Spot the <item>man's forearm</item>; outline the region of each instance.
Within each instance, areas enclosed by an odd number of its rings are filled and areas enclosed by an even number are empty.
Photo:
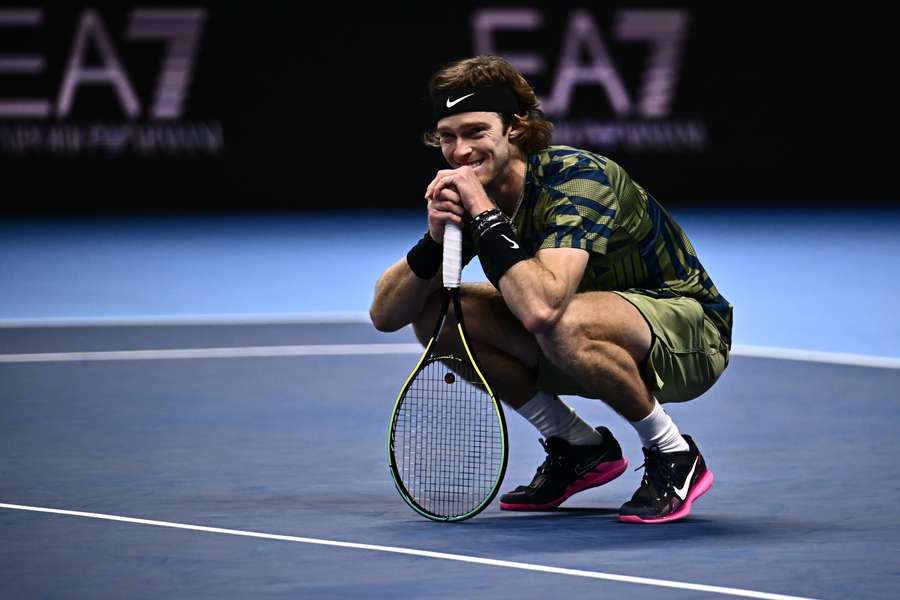
[[[377,330],[384,331],[395,331],[413,322],[421,313],[429,295],[441,286],[441,272],[429,280],[418,278],[408,265],[406,258],[402,258],[386,270],[376,283],[374,298],[370,310],[370,317]]]
[[[555,324],[564,310],[569,299],[566,283],[560,280],[537,259],[518,262],[504,274],[500,281],[501,292],[505,302],[511,311],[522,323],[526,329],[533,333],[537,333]]]

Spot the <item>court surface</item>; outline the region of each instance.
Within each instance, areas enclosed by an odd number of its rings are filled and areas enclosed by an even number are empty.
[[[432,524],[413,513],[395,491],[387,468],[386,435],[392,402],[420,352],[408,330],[381,335],[364,320],[374,281],[424,230],[422,214],[215,216],[102,219],[24,219],[0,222],[0,599],[164,598],[661,598],[749,597],[888,598],[900,597],[900,410],[900,321],[897,316],[900,211],[785,210],[675,211],[718,286],[735,306],[735,354],[723,378],[710,392],[689,404],[668,407],[683,431],[696,437],[717,482],[685,521],[657,527],[620,524],[614,514],[640,482],[641,449],[630,427],[598,401],[567,398],[590,423],[609,425],[620,441],[632,468],[609,485],[577,495],[553,512],[507,514],[493,505],[475,518],[460,524]],[[509,410],[511,459],[503,490],[527,482],[544,456],[533,428]],[[467,281],[483,279],[475,262],[463,274]],[[366,234],[347,239],[348,223]]]
[[[363,322],[288,324],[0,327],[0,504],[0,598],[458,598],[565,597],[650,598],[748,597],[895,598],[900,580],[900,517],[897,458],[900,454],[900,369],[736,356],[717,387],[693,403],[669,407],[683,431],[695,436],[717,480],[685,521],[663,526],[627,525],[615,520],[616,508],[633,493],[641,474],[630,469],[613,483],[575,496],[555,512],[504,514],[495,502],[479,516],[460,524],[434,524],[415,515],[397,495],[387,469],[385,435],[392,401],[418,354],[410,330],[382,335]],[[535,431],[509,410],[511,454],[504,490],[528,481],[543,457]],[[598,402],[569,398],[588,422],[607,424],[618,437],[633,468],[641,464],[638,443],[629,426]],[[75,511],[89,515],[35,512],[35,508]],[[111,516],[159,522],[109,520]]]

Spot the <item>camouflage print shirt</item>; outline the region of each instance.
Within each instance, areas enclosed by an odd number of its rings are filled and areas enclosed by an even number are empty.
[[[623,168],[608,158],[579,149],[563,146],[553,146],[527,157],[524,197],[513,221],[523,248],[533,255],[543,248],[580,248],[589,252],[589,261],[577,291],[631,291],[659,298],[686,296],[697,300],[716,325],[726,343],[730,346],[732,323],[732,306],[718,291],[702,265],[690,241],[669,213],[645,190],[630,178]]]

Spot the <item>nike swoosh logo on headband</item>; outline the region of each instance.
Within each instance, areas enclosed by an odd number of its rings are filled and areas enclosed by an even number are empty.
[[[452,101],[448,97],[446,101],[446,106],[447,108],[451,108],[463,100],[469,97],[474,95],[475,93],[474,92],[469,94]]]

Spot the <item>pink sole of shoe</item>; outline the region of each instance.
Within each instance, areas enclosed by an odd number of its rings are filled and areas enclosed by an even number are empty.
[[[669,522],[678,520],[683,518],[689,514],[693,502],[707,492],[712,485],[714,480],[713,473],[707,470],[690,492],[681,507],[675,512],[660,518],[646,519],[631,515],[625,515],[619,516],[619,521],[629,523],[656,524]]]
[[[574,494],[609,482],[621,475],[627,469],[628,461],[624,459],[604,463],[598,468],[590,472],[567,487],[562,496],[550,502],[542,504],[513,504],[500,502],[500,510],[534,511],[551,509],[557,507]]]

